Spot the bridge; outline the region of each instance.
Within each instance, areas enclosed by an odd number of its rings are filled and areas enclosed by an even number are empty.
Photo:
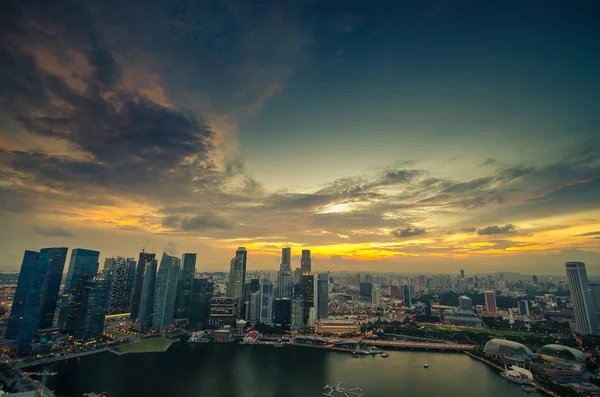
[[[22,374],[30,376],[53,376],[59,374],[56,372],[28,372],[22,371]]]
[[[365,339],[360,341],[365,344],[380,347],[385,347],[401,349],[424,350],[449,351],[471,351],[477,347],[473,345],[451,343],[440,343],[418,342],[392,341],[374,340]]]

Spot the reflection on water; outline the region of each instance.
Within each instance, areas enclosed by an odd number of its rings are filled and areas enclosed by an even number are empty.
[[[502,379],[498,373],[464,355],[455,354],[412,352],[390,352],[389,358],[373,357],[352,358],[351,354],[332,352],[305,347],[285,346],[287,347],[198,344],[176,343],[166,353],[134,354],[120,356],[104,353],[42,366],[43,371],[58,372],[58,375],[45,377],[41,380],[59,396],[80,397],[83,393],[108,391],[108,397],[195,397],[200,396],[221,397],[290,397],[321,396],[325,385],[344,381],[348,388],[359,386],[364,390],[365,397],[428,396],[447,396],[451,397],[476,396],[505,397],[520,391],[518,386]],[[425,363],[430,365],[429,369],[422,368]]]

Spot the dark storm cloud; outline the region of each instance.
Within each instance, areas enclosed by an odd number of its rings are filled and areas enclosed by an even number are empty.
[[[513,224],[508,224],[504,226],[492,225],[494,226],[488,226],[478,230],[477,233],[479,235],[504,235],[513,234],[516,232],[516,228]]]
[[[397,229],[392,231],[391,234],[394,237],[399,238],[403,238],[417,236],[422,235],[426,233],[426,230],[421,228],[410,226],[405,227],[407,228]]]
[[[181,229],[185,231],[189,231],[211,229],[231,229],[233,226],[228,220],[215,214],[209,214],[197,215],[193,217],[187,218],[181,220]]]
[[[476,228],[464,228],[460,230],[463,232],[468,233],[474,233],[476,230]]]
[[[595,232],[590,232],[582,234],[575,235],[578,236],[593,236],[600,235],[600,231],[593,231]]]
[[[38,234],[45,236],[62,237],[75,237],[75,234],[59,226],[44,227],[42,226],[34,226],[33,231]]]

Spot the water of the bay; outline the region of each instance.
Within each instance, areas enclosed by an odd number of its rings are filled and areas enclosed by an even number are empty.
[[[274,347],[266,346],[197,344],[182,342],[174,344],[166,353],[131,354],[122,356],[104,353],[44,365],[37,369],[59,374],[39,379],[59,396],[78,397],[87,392],[108,392],[108,397],[301,397],[322,396],[324,386],[343,382],[346,388],[361,387],[365,397],[429,396],[465,397],[470,396],[506,397],[523,394],[518,385],[506,381],[495,371],[463,354],[402,351],[391,351],[388,359],[377,356],[353,358],[351,354],[297,346]],[[333,397],[344,396],[334,392]],[[423,364],[430,364],[426,370]]]

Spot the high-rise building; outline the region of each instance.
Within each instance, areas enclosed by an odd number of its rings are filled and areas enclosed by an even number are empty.
[[[235,325],[238,314],[238,309],[239,299],[230,297],[213,297],[210,308],[210,313],[209,324],[219,326],[227,325],[231,326]]]
[[[278,298],[274,300],[273,309],[273,323],[276,325],[281,326],[289,330],[292,320],[292,301],[288,298]]]
[[[203,327],[208,323],[210,311],[210,306],[214,291],[214,284],[210,278],[202,278],[196,279],[195,277],[192,281],[192,285],[188,309],[188,317],[191,324],[199,327]]]
[[[372,291],[372,304],[377,305],[379,304],[380,298],[380,289],[376,287]]]
[[[460,276],[463,281],[465,278],[465,274],[464,269],[460,269]]]
[[[292,272],[289,270],[283,269],[278,272],[277,285],[277,291],[276,296],[279,298],[291,298],[293,295],[293,288],[294,282]]]
[[[177,305],[175,314],[175,318],[180,319],[188,318],[188,310],[193,280],[194,280],[196,261],[196,253],[187,253],[182,255],[182,270],[179,279],[177,295]]]
[[[431,316],[432,314],[432,302],[431,300],[427,300],[425,303],[425,313],[427,316]]]
[[[302,272],[301,268],[296,268],[294,271],[294,284],[300,283],[302,279]]]
[[[98,272],[99,264],[99,252],[85,249],[77,248],[72,251],[63,293],[60,303],[60,307],[58,321],[59,328],[64,329],[69,315],[69,307],[71,299],[71,296],[79,281],[82,278],[88,279],[95,276]]]
[[[35,266],[38,255],[38,252],[25,250],[24,255],[14,296],[5,334],[5,339],[18,339],[21,332],[22,323],[28,298],[30,294],[31,288],[35,278]]]
[[[46,329],[52,327],[54,316],[56,309],[59,290],[68,248],[42,248],[38,254],[35,263],[34,274],[25,306],[18,339],[17,355],[24,355],[29,354],[34,337],[40,329]]]
[[[309,274],[302,276],[302,285],[303,293],[304,309],[303,320],[304,324],[308,324],[310,308],[314,307],[314,277]]]
[[[117,258],[112,257],[110,258],[105,258],[104,264],[103,266],[103,270],[112,271],[114,272],[117,262]]]
[[[261,295],[259,291],[255,292],[252,292],[250,297],[248,311],[247,309],[246,321],[253,323],[258,323],[260,316],[260,305],[261,301],[260,296]]]
[[[75,339],[87,340],[97,338],[101,336],[103,332],[105,319],[107,312],[109,297],[110,285],[106,282],[91,281],[82,283],[81,306],[77,314],[73,335]]]
[[[360,286],[361,280],[361,275],[362,274],[358,273],[356,275],[356,285],[359,286]]]
[[[302,329],[304,326],[304,300],[300,297],[294,297],[291,302],[291,330],[296,331]]]
[[[361,282],[359,288],[359,292],[361,297],[371,299],[372,289],[372,284],[367,282]]]
[[[408,285],[404,285],[403,291],[403,295],[404,307],[410,308],[411,306],[412,308],[412,303],[410,290]]]
[[[522,316],[529,316],[530,314],[529,301],[525,300],[520,300],[516,303],[518,303],[519,314]]]
[[[538,283],[538,276],[534,275],[532,277],[532,282],[537,285]]]
[[[328,318],[329,286],[329,274],[319,274],[317,278],[317,319],[322,320]]]
[[[65,308],[62,323],[60,323],[60,330],[69,335],[73,335],[77,321],[77,316],[81,313],[83,304],[83,289],[86,284],[94,279],[95,276],[83,275],[78,278],[77,284],[71,292],[68,299],[68,303]]]
[[[571,300],[574,310],[576,325],[576,331],[583,335],[598,334],[598,320],[592,297],[589,291],[589,286],[587,274],[584,262],[565,262],[567,280],[571,295]]]
[[[390,294],[392,299],[399,299],[400,297],[400,289],[398,285],[392,285],[390,288]]]
[[[459,299],[459,310],[464,311],[472,311],[473,309],[473,302],[471,298],[467,296],[460,296]]]
[[[145,269],[148,262],[156,259],[154,253],[148,253],[143,250],[140,252],[139,259],[137,265],[134,286],[131,303],[131,313],[130,318],[135,321],[139,315],[140,307],[142,296],[142,291],[144,280]]]
[[[592,299],[597,315],[599,323],[600,323],[600,283],[590,283],[589,286]]]
[[[131,306],[131,300],[134,286],[136,269],[136,262],[134,258],[127,258],[117,257],[113,275],[112,284],[110,288],[109,301],[109,314],[116,314],[129,313]]]
[[[260,299],[260,309],[259,322],[266,324],[272,324],[273,316],[273,285],[270,281],[266,280],[261,280]]]
[[[142,331],[149,329],[152,325],[152,319],[154,307],[155,293],[157,270],[158,263],[156,259],[148,259],[144,272],[144,277],[141,296],[139,314],[135,326],[137,330]]]
[[[286,248],[282,248],[282,257],[280,270],[286,270],[291,271],[291,248],[289,247],[284,247]]]
[[[247,250],[243,247],[239,247],[234,258],[230,262],[230,268],[228,290],[228,296],[240,300],[243,298],[244,294],[245,279],[247,256]]]
[[[157,274],[156,281],[153,316],[152,323],[152,328],[156,330],[164,329],[173,325],[174,314],[178,281],[180,269],[180,259],[164,252],[161,261]]]
[[[301,268],[301,273],[303,276],[308,275],[310,275],[312,271],[312,263],[310,250],[302,250],[301,265],[300,270]]]
[[[484,293],[486,309],[486,311],[489,315],[494,316],[498,314],[495,291],[491,291],[487,290]]]

